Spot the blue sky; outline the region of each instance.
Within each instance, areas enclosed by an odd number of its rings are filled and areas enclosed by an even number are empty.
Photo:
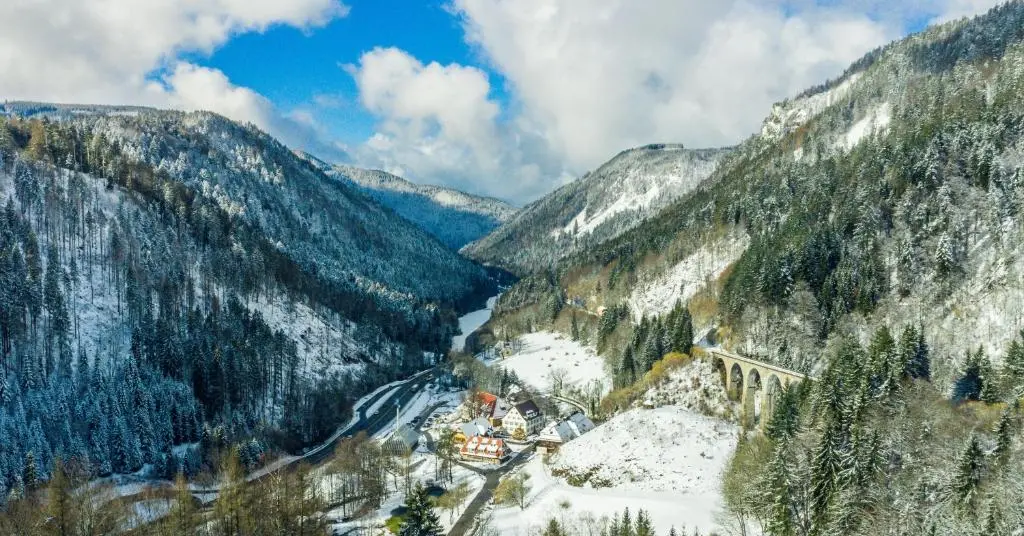
[[[594,168],[625,148],[656,142],[682,143],[693,148],[733,145],[758,131],[772,104],[837,75],[867,51],[933,23],[982,12],[999,0],[516,0],[219,0],[215,2],[181,2],[177,0],[49,0],[6,5],[0,28],[0,98],[109,104],[137,104],[188,110],[208,110],[261,127],[293,147],[308,150],[326,159],[386,170],[418,182],[442,184],[523,204]]]
[[[250,33],[238,36],[207,58],[200,54],[193,55],[196,63],[221,70],[236,84],[254,89],[284,109],[315,108],[333,137],[347,145],[357,145],[373,133],[374,117],[359,105],[358,91],[352,76],[341,69],[342,65],[356,63],[364,52],[380,46],[397,47],[415,56],[444,64],[483,64],[466,43],[458,20],[444,5],[436,2],[417,2],[406,0],[353,0],[346,3],[352,8],[348,16],[334,20],[322,28],[303,30],[290,26],[278,25],[263,33]],[[490,71],[494,98],[504,100],[500,76]],[[318,99],[326,105],[317,105]]]

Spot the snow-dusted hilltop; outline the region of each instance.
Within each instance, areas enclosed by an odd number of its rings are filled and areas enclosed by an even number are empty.
[[[387,172],[344,165],[331,165],[306,155],[313,162],[319,166],[330,176],[351,183],[382,204],[394,210],[397,214],[419,226],[455,250],[487,234],[511,217],[517,209],[505,202],[494,198],[471,195],[461,191],[440,186],[417,184]]]
[[[656,144],[624,151],[602,166],[526,207],[508,222],[493,233],[467,247],[466,252],[469,256],[485,262],[503,265],[521,273],[544,267],[566,256],[612,238],[637,225],[692,190],[712,173],[729,149],[687,149],[679,145]]]
[[[58,456],[88,458],[99,475],[136,472],[145,464],[170,477],[179,461],[167,454],[209,432],[225,444],[245,442],[250,463],[268,446],[296,450],[333,432],[357,396],[375,386],[426,367],[450,346],[459,306],[482,302],[494,286],[482,267],[463,258],[436,239],[345,182],[332,179],[263,132],[208,113],[184,113],[149,109],[12,103],[0,106],[0,490],[9,489],[30,451],[44,475]]]

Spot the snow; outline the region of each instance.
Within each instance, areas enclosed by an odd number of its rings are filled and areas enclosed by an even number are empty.
[[[855,83],[860,79],[861,73],[854,73],[833,88],[795,100],[781,103],[774,105],[770,114],[763,123],[761,137],[771,140],[775,140],[796,129],[802,125],[808,120],[847,96]]]
[[[649,410],[630,410],[615,417],[584,436],[565,445],[552,459],[552,467],[546,467],[537,455],[521,469],[530,475],[531,490],[525,512],[516,507],[494,507],[488,526],[503,535],[524,536],[537,533],[551,518],[561,519],[567,526],[580,526],[590,519],[608,518],[628,507],[634,514],[639,509],[647,510],[657,533],[664,534],[672,527],[698,528],[705,534],[716,527],[715,517],[722,507],[720,477],[738,440],[738,429],[733,425],[674,406]],[[610,487],[574,487],[550,473],[552,468],[583,472],[598,466],[597,476],[606,480]]]
[[[551,388],[550,376],[551,372],[561,368],[565,373],[564,385],[581,387],[597,382],[601,383],[605,391],[610,390],[611,380],[605,369],[605,361],[591,349],[558,333],[543,331],[520,336],[520,351],[502,359],[485,362],[495,364],[515,373],[523,381],[536,389],[545,391]]]
[[[674,405],[707,415],[722,418],[730,418],[735,412],[734,402],[730,402],[719,372],[715,370],[709,360],[695,360],[690,363],[669,373],[665,381],[649,389],[643,398],[643,404],[648,407]]]
[[[845,135],[839,144],[841,148],[848,150],[852,149],[863,140],[873,134],[884,131],[888,126],[891,120],[892,109],[890,103],[886,102],[874,109],[864,117],[853,124],[850,129]]]
[[[452,342],[452,350],[457,351],[463,351],[467,337],[474,331],[484,325],[490,318],[498,298],[498,295],[487,299],[486,308],[471,312],[459,318],[460,334],[453,337]]]
[[[281,331],[297,343],[297,352],[302,364],[304,373],[310,378],[322,378],[344,372],[357,373],[365,368],[365,364],[354,362],[347,356],[368,355],[365,346],[358,343],[354,337],[355,323],[342,320],[335,315],[324,315],[304,304],[279,295],[265,295],[257,300],[245,300],[246,307],[252,312],[258,312],[269,325]]]
[[[631,311],[637,319],[645,315],[650,316],[667,314],[673,308],[676,301],[680,300],[685,303],[691,298],[706,284],[720,276],[723,271],[740,257],[749,244],[749,237],[745,234],[731,234],[701,248],[664,272],[659,275],[646,277],[642,274],[638,283],[627,300]]]
[[[399,489],[389,495],[380,508],[363,517],[345,522],[339,521],[343,518],[341,508],[328,511],[327,518],[332,521],[331,527],[335,534],[344,534],[351,530],[359,530],[371,527],[383,529],[384,524],[391,515],[393,511],[403,505],[405,499],[402,478],[398,482]],[[479,473],[460,465],[453,465],[454,481],[446,484],[447,489],[452,489],[462,483],[466,483],[470,492],[463,504],[450,515],[448,511],[440,510],[436,511],[446,534],[449,531],[479,491],[483,488],[485,477]],[[412,472],[412,480],[425,483],[434,482],[435,466],[438,460],[432,453],[414,452],[410,463],[415,468]],[[394,484],[393,479],[388,479],[388,484]],[[322,484],[329,484],[329,481]]]
[[[614,159],[595,174],[603,172],[608,175],[611,182],[607,185],[610,195],[601,202],[586,206],[564,226],[553,230],[551,236],[556,237],[562,234],[573,235],[575,231],[580,236],[590,234],[603,224],[620,214],[632,211],[641,214],[647,213],[652,207],[661,205],[660,201],[677,197],[690,190],[716,170],[718,159],[700,159],[686,160],[670,159],[664,165],[647,165],[642,162],[634,162],[634,158],[625,157],[623,162]],[[679,151],[683,149],[669,147],[658,151],[661,153]]]

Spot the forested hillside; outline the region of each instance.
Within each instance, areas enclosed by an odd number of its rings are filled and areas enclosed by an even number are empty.
[[[1024,242],[1024,175],[1021,170],[1024,124],[1021,91],[1024,80],[1024,6],[1013,2],[977,20],[950,23],[873,52],[850,68],[842,77],[775,107],[762,132],[743,143],[706,182],[640,226],[562,262],[554,272],[526,280],[503,297],[498,310],[520,310],[522,319],[531,306],[549,303],[552,293],[581,300],[591,312],[600,306],[629,305],[630,319],[666,313],[677,297],[689,303],[699,327],[721,325],[725,343],[732,348],[813,372],[825,341],[838,332],[866,341],[876,324],[920,324],[939,355],[935,373],[947,384],[954,376],[964,350],[982,343],[991,355],[1001,355],[1022,325],[1024,268],[1017,253]],[[660,304],[647,299],[652,289],[660,292]]]
[[[1020,330],[1024,321],[1024,145],[1024,2],[1012,1],[977,18],[944,24],[870,53],[838,78],[773,107],[760,133],[747,140],[701,185],[640,226],[521,281],[500,299],[491,328],[501,337],[550,325],[596,344],[613,365],[619,389],[605,403],[631,402],[631,388],[669,350],[684,350],[678,331],[692,318],[697,339],[810,373],[814,379],[782,392],[763,436],[755,433],[741,442],[725,477],[726,523],[739,533],[751,525],[772,536],[821,535],[1019,534],[1024,525],[1020,512],[1022,463],[1020,398],[1024,392],[1024,356]],[[679,299],[687,311],[669,305]]]
[[[325,171],[328,175],[351,183],[382,204],[394,210],[397,214],[421,227],[454,250],[458,250],[467,244],[488,234],[515,214],[516,209],[505,202],[492,198],[475,196],[456,190],[439,186],[415,184],[402,178],[383,171],[362,169],[357,167],[337,165],[325,167]]]
[[[133,472],[150,463],[159,476],[198,470],[208,452],[244,442],[244,463],[252,465],[267,447],[293,449],[323,437],[345,418],[352,401],[372,387],[430,364],[431,355],[446,352],[456,328],[454,306],[480,301],[493,287],[482,268],[460,258],[438,241],[351,188],[330,179],[266,135],[211,114],[8,104],[0,118],[0,333],[0,490],[20,489],[28,463],[44,480],[54,459],[88,461],[93,475]]]
[[[558,189],[524,208],[509,221],[487,236],[468,246],[465,251],[467,255],[480,261],[505,267],[522,275],[545,269],[572,253],[587,251],[637,225],[695,187],[710,175],[729,151],[725,149],[690,150],[678,145],[657,144],[624,151],[596,170]]]

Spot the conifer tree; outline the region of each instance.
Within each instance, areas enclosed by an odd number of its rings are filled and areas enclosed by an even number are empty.
[[[790,536],[794,535],[792,513],[792,497],[791,484],[789,480],[790,470],[787,466],[785,455],[785,442],[776,444],[772,458],[764,474],[764,481],[760,484],[762,501],[768,508],[766,519],[766,531],[773,536]]]
[[[689,354],[692,348],[694,335],[691,315],[687,307],[680,305],[681,311],[676,323],[672,339],[672,351],[686,354]]]
[[[654,536],[654,530],[648,515],[644,510],[640,509],[637,513],[636,522],[636,527],[634,532],[634,536]]]
[[[996,438],[996,447],[993,454],[999,462],[1005,462],[1009,455],[1012,444],[1012,440],[1014,431],[1012,413],[1010,409],[1006,407],[1002,412],[994,430]]]
[[[970,507],[973,503],[984,472],[984,454],[978,439],[973,433],[957,459],[952,481],[950,485],[950,491],[955,503],[966,508]]]
[[[412,491],[406,498],[405,505],[406,510],[404,519],[399,530],[399,536],[440,536],[443,532],[439,519],[432,507],[427,489],[423,487],[422,483],[417,482]]]
[[[25,495],[27,496],[34,492],[39,487],[39,471],[37,464],[35,453],[30,450],[25,455],[22,476],[22,485],[25,491]]]
[[[618,370],[619,386],[622,387],[631,385],[637,380],[637,374],[636,365],[633,354],[633,350],[631,346],[627,346],[623,353]]]

